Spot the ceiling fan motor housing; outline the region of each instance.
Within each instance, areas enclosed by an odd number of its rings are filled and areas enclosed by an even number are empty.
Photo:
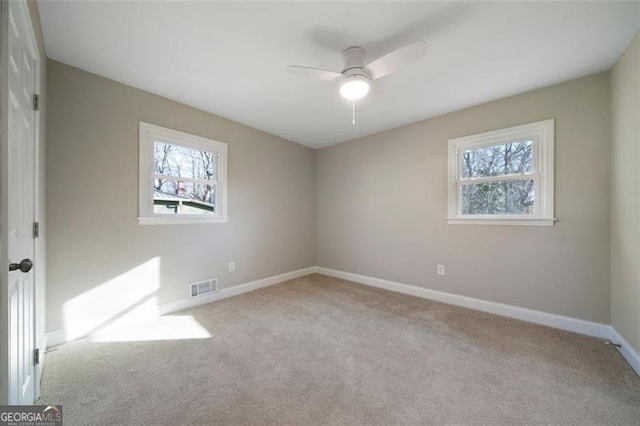
[[[343,52],[344,66],[342,73],[344,77],[343,80],[356,75],[364,77],[369,81],[372,77],[364,70],[365,50],[361,47],[355,46],[347,49]]]

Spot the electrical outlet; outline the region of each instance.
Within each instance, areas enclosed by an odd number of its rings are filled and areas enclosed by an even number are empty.
[[[228,271],[230,272],[234,272],[236,268],[235,261],[232,261],[228,263]]]
[[[439,263],[436,267],[436,271],[437,275],[445,275],[445,266],[440,264]]]

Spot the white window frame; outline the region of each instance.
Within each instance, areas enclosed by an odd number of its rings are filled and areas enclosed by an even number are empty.
[[[447,223],[452,224],[505,225],[551,226],[555,223],[554,213],[554,119],[546,120],[478,134],[448,140],[448,212]],[[522,179],[523,175],[513,175],[477,178],[462,178],[462,152],[472,149],[509,143],[523,140],[533,140],[533,168],[532,173],[524,174],[526,178],[534,180],[535,197],[533,214],[525,215],[465,215],[461,213],[461,187],[463,183]]]
[[[139,213],[138,222],[142,225],[212,223],[224,223],[228,222],[227,207],[227,144],[222,142],[162,127],[144,122],[139,122]],[[157,141],[168,143],[206,151],[218,153],[216,197],[216,213],[210,214],[178,214],[172,215],[154,213],[153,207],[154,151],[154,144]]]

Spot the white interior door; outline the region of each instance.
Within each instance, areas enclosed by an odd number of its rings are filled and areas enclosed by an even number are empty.
[[[8,35],[7,39],[8,59],[8,103],[5,107],[8,125],[7,186],[8,203],[7,250],[10,264],[8,274],[8,358],[9,364],[8,396],[10,404],[34,404],[36,390],[34,356],[36,345],[35,332],[36,322],[34,273],[29,264],[34,264],[34,235],[33,231],[35,199],[36,116],[33,101],[38,73],[38,58],[26,1],[9,1],[8,6]]]

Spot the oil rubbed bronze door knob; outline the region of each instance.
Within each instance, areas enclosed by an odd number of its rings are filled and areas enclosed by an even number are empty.
[[[25,258],[19,263],[10,263],[9,266],[9,271],[12,271],[19,270],[24,273],[25,273],[29,272],[32,268],[33,266],[33,262],[29,259]]]

